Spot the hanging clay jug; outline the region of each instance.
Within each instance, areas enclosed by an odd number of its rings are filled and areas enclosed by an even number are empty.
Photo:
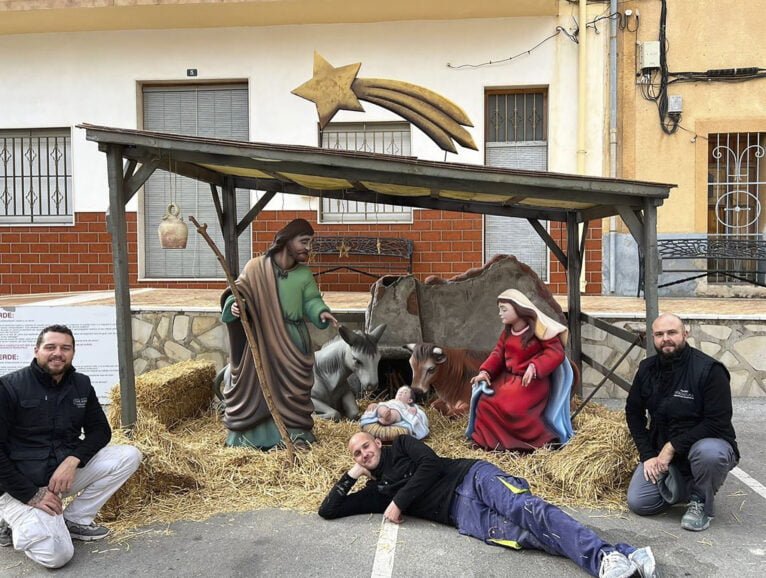
[[[166,212],[158,228],[160,244],[163,249],[182,249],[186,248],[188,233],[188,226],[183,220],[178,217],[180,210],[176,204],[170,203],[167,207]]]

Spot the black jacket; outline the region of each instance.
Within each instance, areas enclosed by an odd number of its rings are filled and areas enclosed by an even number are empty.
[[[71,368],[57,385],[34,361],[28,366],[0,378],[0,494],[7,492],[22,503],[27,503],[41,487],[45,487],[56,468],[68,456],[78,457],[81,468],[102,448],[111,440],[111,430],[89,378]]]
[[[455,490],[476,460],[444,458],[438,456],[429,446],[409,435],[398,436],[391,446],[382,448],[381,463],[372,473],[374,480],[369,480],[362,490],[348,495],[356,481],[346,473],[332,489],[319,508],[319,516],[330,519],[365,513],[383,513],[392,500],[404,514],[450,525],[449,512]]]
[[[730,443],[739,460],[739,453],[732,421],[732,405],[729,373],[722,364],[699,350],[687,345],[677,359],[667,362],[657,355],[641,361],[626,403],[626,420],[642,462],[657,456],[665,443],[670,441],[681,462],[693,444],[702,438],[720,438]],[[647,426],[647,411],[650,419]]]

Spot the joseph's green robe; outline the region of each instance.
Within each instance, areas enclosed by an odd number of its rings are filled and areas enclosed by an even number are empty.
[[[309,266],[299,264],[287,271],[282,271],[277,265],[272,262],[277,282],[277,288],[282,312],[286,328],[293,342],[305,353],[309,353],[312,349],[309,333],[305,321],[309,321],[320,329],[326,329],[330,323],[320,320],[320,314],[331,309],[323,301],[320,292]],[[222,315],[222,321],[228,324],[237,318],[231,313],[231,307],[235,301],[234,296],[230,295],[225,302]]]
[[[251,324],[258,343],[264,370],[269,377],[275,402],[292,438],[314,442],[310,391],[313,384],[313,352],[305,319],[324,330],[329,324],[319,319],[320,313],[331,310],[323,301],[310,269],[300,264],[287,271],[282,271],[269,257],[257,257],[248,263],[236,283],[246,302]],[[223,391],[225,405],[224,423],[230,431],[226,444],[231,446],[253,446],[263,449],[269,449],[280,442],[279,434],[268,410],[239,319],[231,314],[234,297],[225,293],[221,319],[227,324],[231,347],[232,385]]]

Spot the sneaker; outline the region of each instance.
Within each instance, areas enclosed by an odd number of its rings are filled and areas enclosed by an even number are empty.
[[[65,520],[66,525],[72,539],[83,541],[93,541],[100,540],[106,537],[110,532],[109,528],[92,523],[88,525],[78,524]]]
[[[711,522],[712,518],[704,513],[704,502],[703,502],[693,497],[688,504],[686,512],[682,518],[681,523],[681,527],[686,530],[693,531],[702,531],[707,529]]]
[[[656,562],[650,547],[643,547],[645,548],[640,548],[629,554],[628,558],[637,568],[641,577],[642,578],[658,578],[658,574],[656,570]]]
[[[12,546],[13,544],[11,527],[3,520],[0,520],[0,547],[5,547]]]
[[[599,573],[599,578],[631,578],[638,570],[636,566],[625,556],[617,551],[612,551],[602,557]]]

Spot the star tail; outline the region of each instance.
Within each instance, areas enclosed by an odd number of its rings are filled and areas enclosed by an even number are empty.
[[[369,96],[365,96],[364,100],[378,105],[395,113],[409,121],[420,129],[425,133],[441,148],[449,152],[456,153],[457,151],[450,135],[444,130],[432,121],[424,117],[407,107],[380,98]]]
[[[438,108],[434,103],[425,100],[421,100],[403,92],[366,85],[360,82],[359,86],[354,86],[355,93],[362,100],[374,101],[370,99],[378,99],[374,104],[385,103],[392,103],[408,109],[421,118],[427,119],[437,126],[449,136],[463,146],[474,150],[478,150],[469,132],[451,117]],[[389,105],[382,104],[381,106],[388,107]]]
[[[356,79],[355,84],[360,83],[367,87],[379,89],[385,89],[397,92],[414,97],[418,100],[428,102],[447,115],[461,125],[472,127],[474,126],[465,112],[457,105],[448,99],[424,87],[405,82],[386,79],[365,78],[363,79]]]

